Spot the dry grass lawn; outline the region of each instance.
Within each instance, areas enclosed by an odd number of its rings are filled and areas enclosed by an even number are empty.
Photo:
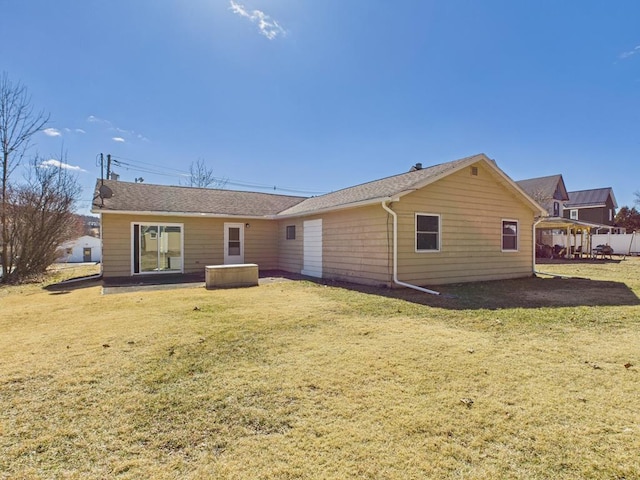
[[[432,297],[413,291],[356,290],[301,281],[269,284],[247,289],[210,291],[194,288],[101,295],[100,286],[48,291],[40,285],[0,288],[0,478],[131,479],[318,479],[450,479],[640,479],[640,258],[618,262],[576,263],[544,266],[545,271],[589,277],[593,280],[542,278],[443,287],[453,298]]]

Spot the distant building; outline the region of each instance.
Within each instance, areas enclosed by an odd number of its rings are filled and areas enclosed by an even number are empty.
[[[68,263],[95,262],[101,262],[102,258],[101,239],[87,235],[85,235],[74,240],[63,243],[59,249],[60,255],[57,262]]]
[[[563,217],[574,220],[578,220],[602,225],[615,226],[615,220],[616,210],[618,206],[612,188],[607,186],[606,188],[576,191],[569,192],[569,200],[564,204]]]
[[[545,208],[551,217],[562,217],[562,208],[563,202],[568,201],[569,197],[563,178],[561,174],[543,177],[540,177],[522,180],[516,182],[518,186],[528,194],[532,198]]]

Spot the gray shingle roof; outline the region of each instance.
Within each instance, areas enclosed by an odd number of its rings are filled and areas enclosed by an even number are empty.
[[[341,207],[393,196],[406,191],[414,190],[421,187],[432,178],[437,178],[457,168],[463,163],[471,162],[475,159],[479,160],[485,158],[484,154],[480,154],[458,160],[437,165],[365,183],[320,196],[307,199],[282,212],[281,215],[295,215]]]
[[[516,182],[519,186],[533,198],[539,201],[547,201],[553,198],[560,184],[560,198],[556,200],[568,200],[568,195],[567,197],[561,173],[555,175],[521,180]]]
[[[617,208],[617,204],[611,187],[604,188],[585,190],[569,192],[569,200],[565,204],[566,207],[580,207],[601,205],[605,205],[609,196],[611,196],[615,208]]]
[[[420,188],[467,165],[480,161],[489,161],[499,171],[495,163],[482,153],[455,161],[444,163],[373,181],[320,196],[309,198],[240,191],[157,185],[105,180],[103,188],[99,179],[97,183],[92,212],[106,211],[176,213],[240,216],[293,216],[340,208],[346,208],[397,196]],[[509,183],[513,182],[505,176]],[[102,187],[103,195],[99,195]]]
[[[209,214],[218,215],[245,216],[267,216],[274,215],[302,201],[305,197],[290,196],[251,192],[161,185],[105,180],[104,185],[107,195],[100,196],[101,180],[97,181],[93,204],[93,211],[134,211],[141,212]]]

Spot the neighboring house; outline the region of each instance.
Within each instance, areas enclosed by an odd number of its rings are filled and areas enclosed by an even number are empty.
[[[569,201],[569,196],[561,173],[556,175],[522,180],[516,182],[527,194],[545,208],[549,216],[554,217],[561,217],[564,202]]]
[[[100,262],[102,259],[101,243],[100,239],[89,235],[85,235],[71,241],[66,242],[60,246],[59,250],[60,254],[58,261],[61,262],[71,263],[88,262]]]
[[[565,202],[564,207],[563,217],[566,218],[610,226],[613,226],[617,208],[618,206],[613,191],[611,187],[595,189],[569,192],[569,199]]]
[[[524,277],[533,274],[533,227],[536,217],[546,215],[544,209],[526,194],[487,156],[481,154],[423,169],[419,164],[408,172],[315,197],[307,198],[238,191],[155,185],[108,180],[98,181],[92,212],[101,214],[103,250],[103,274],[105,278],[167,273],[202,273],[206,265],[244,263],[258,263],[260,270],[279,270],[311,276],[371,285],[432,285],[448,283]]]

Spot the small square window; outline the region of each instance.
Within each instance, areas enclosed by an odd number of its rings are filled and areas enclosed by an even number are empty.
[[[578,220],[578,210],[576,209],[571,209],[570,212],[570,219],[577,220]]]
[[[286,227],[286,239],[288,240],[292,240],[296,238],[296,229],[295,225],[290,225]]]

